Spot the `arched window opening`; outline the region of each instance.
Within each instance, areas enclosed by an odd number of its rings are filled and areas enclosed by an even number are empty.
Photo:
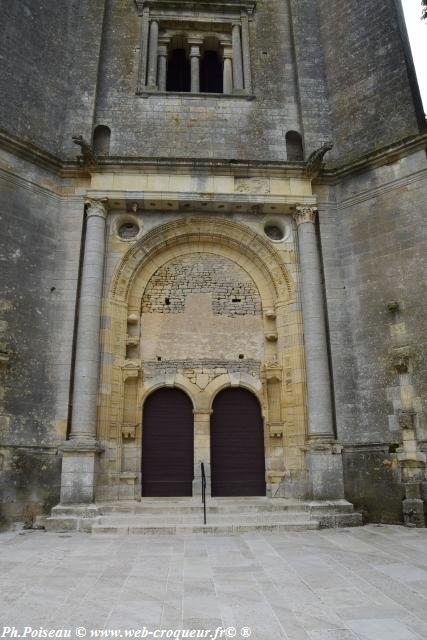
[[[176,48],[172,50],[168,65],[167,80],[167,91],[180,92],[191,92],[191,71],[190,62],[184,48]]]
[[[223,93],[223,75],[222,64],[218,52],[211,50],[206,50],[201,61],[200,76],[200,91],[208,93]]]
[[[302,138],[301,134],[295,131],[288,131],[286,135],[286,141],[287,161],[304,161],[304,156]]]
[[[109,127],[104,125],[99,125],[95,127],[93,135],[93,148],[95,156],[108,156],[110,152],[110,145],[111,131]]]

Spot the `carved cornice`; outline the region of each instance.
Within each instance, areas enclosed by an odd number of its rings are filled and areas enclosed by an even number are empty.
[[[295,163],[284,161],[261,161],[253,159],[244,159],[231,160],[227,158],[200,158],[188,159],[168,157],[153,158],[137,156],[126,156],[103,158],[98,159],[98,166],[93,168],[81,167],[76,160],[68,160],[52,154],[26,140],[18,138],[0,129],[0,148],[35,165],[49,170],[60,177],[75,178],[85,177],[93,173],[101,173],[105,168],[117,170],[143,168],[148,171],[163,169],[190,168],[208,169],[215,173],[220,173],[225,169],[246,172],[255,171],[254,175],[259,176],[261,170],[272,174],[300,177],[305,177],[305,166],[301,163]],[[426,149],[427,141],[427,132],[412,136],[376,150],[353,161],[336,165],[323,170],[317,181],[318,184],[337,184],[342,177],[385,165],[411,154]],[[393,188],[398,188],[401,182],[405,184],[426,178],[424,170],[402,181],[396,181],[379,190],[380,194]],[[346,206],[372,197],[373,190],[344,201]],[[232,100],[242,98],[234,95]],[[247,99],[246,95],[241,99]]]
[[[253,12],[256,6],[256,0],[197,0],[197,2],[194,0],[135,0],[138,12],[141,13],[144,8],[173,9],[179,11],[192,9],[196,14],[201,10],[224,11],[246,10],[249,14]]]

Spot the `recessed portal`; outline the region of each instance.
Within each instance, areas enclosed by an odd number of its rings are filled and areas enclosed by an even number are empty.
[[[193,410],[192,403],[187,395],[179,389],[163,388],[156,391],[147,398],[144,406],[142,444],[142,495],[146,497],[175,497],[192,495],[192,484],[194,473],[194,443]]]
[[[213,412],[211,422],[211,472],[212,496],[266,496],[263,422],[259,402],[253,394],[243,388],[227,388],[218,394],[213,403]]]

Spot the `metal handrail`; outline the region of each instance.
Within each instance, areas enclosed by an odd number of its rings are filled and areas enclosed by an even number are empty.
[[[204,464],[205,463],[201,462],[201,467],[202,487],[202,498],[204,517],[204,525],[206,525],[206,478]]]

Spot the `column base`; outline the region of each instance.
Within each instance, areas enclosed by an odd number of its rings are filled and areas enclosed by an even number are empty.
[[[309,478],[309,489],[310,497],[314,500],[339,500],[344,499],[344,485],[342,455],[342,447],[336,443],[326,442],[320,439],[309,442],[306,455]]]
[[[96,441],[81,441],[76,439],[67,441],[60,447],[63,455],[62,465],[61,484],[60,505],[80,505],[92,504],[94,500],[95,479],[98,454],[104,450]]]
[[[51,516],[46,518],[43,523],[47,531],[74,531],[91,532],[92,525],[99,522],[101,514],[97,504],[79,504],[67,505],[59,504],[52,509]]]

